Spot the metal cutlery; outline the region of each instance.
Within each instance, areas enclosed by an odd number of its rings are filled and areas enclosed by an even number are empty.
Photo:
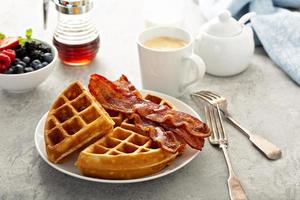
[[[223,151],[228,170],[229,176],[227,182],[228,180],[228,185],[229,193],[231,200],[245,200],[247,199],[246,194],[239,180],[235,174],[232,167],[227,149],[228,147],[228,139],[224,128],[220,111],[218,106],[217,104],[215,108],[214,106],[205,107],[205,115],[207,123],[211,128],[212,132],[211,136],[209,137],[209,141],[212,145],[216,145],[220,147]]]
[[[43,0],[43,22],[44,30],[48,29],[47,28],[47,23],[48,19],[47,21],[48,16],[49,2],[49,0]]]
[[[245,134],[254,145],[268,158],[273,160],[278,159],[280,158],[282,153],[280,149],[276,146],[261,136],[256,134],[254,134],[249,131],[243,127],[236,121],[232,118],[227,109],[227,102],[226,98],[225,98],[220,95],[210,91],[202,91],[191,94],[194,97],[199,97],[210,104],[216,107],[219,107],[222,112],[223,113],[225,118],[241,131]]]

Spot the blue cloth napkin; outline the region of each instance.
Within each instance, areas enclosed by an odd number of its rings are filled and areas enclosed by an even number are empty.
[[[251,11],[255,11],[257,15],[251,19],[251,24],[261,45],[263,46],[269,57],[299,85],[300,85],[300,12],[292,11],[288,9],[300,8],[300,0],[228,0],[221,0],[217,1],[213,0],[200,0],[199,3],[202,8],[202,14],[209,19],[214,16],[219,12],[226,9],[230,11],[234,17],[239,18],[244,14]]]

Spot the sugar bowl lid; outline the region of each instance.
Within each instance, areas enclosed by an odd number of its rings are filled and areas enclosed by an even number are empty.
[[[217,16],[217,17],[208,22],[206,26],[204,31],[209,34],[214,36],[221,37],[230,37],[235,36],[241,33],[242,31],[243,26],[236,20],[232,17],[230,12],[229,11],[225,11],[221,13]]]

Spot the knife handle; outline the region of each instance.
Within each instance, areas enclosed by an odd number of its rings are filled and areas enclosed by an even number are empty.
[[[280,149],[276,146],[261,136],[256,134],[251,134],[249,138],[250,141],[261,151],[265,154],[265,156],[269,158],[270,159],[275,160],[280,158],[282,153]]]
[[[232,200],[247,200],[247,197],[245,192],[240,182],[236,176],[234,175],[230,175],[228,179],[228,186],[230,198]]]
[[[228,115],[225,117],[236,127],[240,130],[247,136],[248,136],[250,141],[269,159],[274,160],[279,159],[281,156],[281,150],[276,146],[261,136],[259,135],[250,133],[250,131],[249,131],[243,127],[236,121],[230,116]]]
[[[229,177],[227,181],[228,181],[228,187],[230,198],[232,200],[247,200],[247,197],[245,192],[239,180],[235,174],[233,169],[231,163],[228,152],[227,147],[227,145],[221,144],[220,147],[223,151],[225,159],[228,169]]]

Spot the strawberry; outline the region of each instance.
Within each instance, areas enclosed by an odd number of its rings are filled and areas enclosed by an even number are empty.
[[[1,40],[0,41],[0,51],[7,49],[11,49],[15,47],[19,44],[19,42],[18,38],[14,37],[6,37]]]
[[[11,61],[10,57],[2,53],[0,53],[0,73],[4,72],[7,68],[8,69],[11,63]]]
[[[4,54],[10,57],[11,62],[15,60],[16,56],[16,54],[14,50],[10,49],[5,49],[7,50],[4,50],[1,52],[0,53]]]
[[[6,69],[5,65],[0,63],[0,73],[3,73]]]

